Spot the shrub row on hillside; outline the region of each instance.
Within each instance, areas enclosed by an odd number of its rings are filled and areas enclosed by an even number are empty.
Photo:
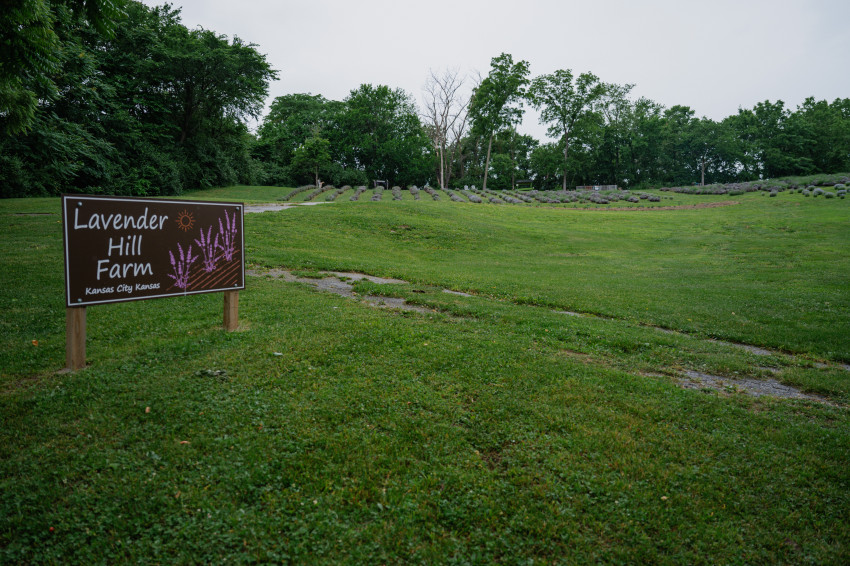
[[[661,191],[689,194],[706,195],[727,195],[735,196],[750,192],[764,191],[769,194],[773,192],[777,193],[789,190],[795,190],[799,192],[804,188],[811,190],[817,187],[832,187],[837,190],[850,182],[850,176],[842,174],[823,175],[804,177],[793,177],[741,183],[715,184],[703,186],[661,187]]]

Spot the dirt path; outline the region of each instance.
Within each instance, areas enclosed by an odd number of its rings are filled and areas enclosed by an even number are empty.
[[[679,378],[679,383],[683,388],[692,389],[702,389],[706,388],[731,393],[742,392],[752,396],[769,396],[790,399],[799,399],[813,401],[833,405],[831,402],[817,395],[804,393],[793,387],[781,383],[774,379],[763,379],[741,378],[731,379],[690,370],[684,370],[684,377]]]
[[[290,282],[305,283],[325,292],[329,292],[352,299],[357,299],[373,307],[418,312],[424,314],[432,314],[437,311],[417,305],[410,304],[403,299],[370,295],[361,296],[354,292],[352,282],[365,280],[378,284],[409,284],[404,280],[378,277],[360,273],[331,271],[318,272],[323,276],[317,278],[297,276],[288,270],[279,269],[268,270],[247,270],[247,275],[255,277],[269,277]],[[771,378],[761,379],[741,377],[731,378],[703,373],[692,370],[684,370],[673,379],[679,386],[689,389],[711,389],[725,394],[740,393],[758,397],[762,396],[813,401],[835,406],[832,402],[820,396],[806,393]],[[793,355],[770,350],[757,346],[707,339],[707,341],[742,349],[758,356],[775,356],[796,359]],[[554,311],[567,316],[582,317],[607,318],[569,311]],[[690,335],[659,327],[648,327],[667,334]],[[474,296],[467,293],[443,288],[443,292],[468,297]],[[846,371],[850,371],[850,364],[834,364]],[[668,377],[662,374],[651,373],[643,375],[661,378]],[[775,368],[759,367],[758,369],[779,373]],[[825,364],[816,364],[817,367],[832,367]]]
[[[287,270],[276,269],[265,271],[247,270],[246,275],[258,277],[267,276],[289,282],[305,283],[325,292],[329,292],[352,299],[357,298],[374,307],[413,311],[425,314],[433,314],[434,311],[420,306],[408,304],[404,299],[368,295],[362,296],[354,294],[353,285],[349,281],[367,280],[377,284],[404,284],[408,283],[402,280],[376,277],[358,273],[336,272],[319,272],[327,277],[316,278],[300,277]]]
[[[288,202],[282,203],[272,203],[250,204],[244,206],[244,213],[258,213],[270,211],[276,211],[285,210],[300,206],[308,206],[324,204],[330,204],[330,202],[320,201],[316,202],[308,202],[292,203]]]

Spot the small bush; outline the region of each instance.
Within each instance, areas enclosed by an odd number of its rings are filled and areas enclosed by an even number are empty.
[[[823,194],[824,198],[831,199],[831,198],[835,198],[836,194],[832,192],[825,191]]]

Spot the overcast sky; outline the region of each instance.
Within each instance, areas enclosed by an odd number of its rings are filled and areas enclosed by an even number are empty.
[[[850,97],[850,0],[512,0],[175,0],[174,7],[181,7],[183,24],[190,28],[201,27],[256,44],[281,77],[270,86],[269,104],[276,96],[294,93],[320,94],[329,99],[341,100],[362,83],[383,84],[407,91],[421,107],[423,86],[430,70],[458,69],[461,73],[489,72],[490,59],[504,52],[530,62],[531,77],[569,68],[576,74],[589,71],[608,83],[634,83],[633,97],[645,96],[667,106],[688,105],[699,115],[718,120],[765,100],[783,100],[792,110],[808,96],[829,100]],[[537,124],[537,114],[528,110],[521,131],[544,141],[546,128]],[[164,2],[144,0],[151,7]]]

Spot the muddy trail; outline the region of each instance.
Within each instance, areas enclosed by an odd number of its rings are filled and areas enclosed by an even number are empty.
[[[405,299],[354,293],[354,282],[365,280],[379,285],[384,284],[407,285],[407,281],[352,272],[324,271],[318,272],[319,277],[301,277],[286,269],[271,269],[267,270],[248,270],[247,275],[255,277],[268,277],[285,281],[307,284],[320,291],[333,293],[354,300],[358,300],[372,307],[405,311],[412,311],[424,314],[433,314],[439,311],[408,303]],[[772,378],[761,379],[713,375],[692,370],[683,370],[674,375],[674,381],[681,387],[688,389],[708,389],[724,394],[744,394],[757,397],[765,396],[786,399],[813,401],[835,406],[833,402],[821,396],[803,392],[796,388],[782,383]],[[744,350],[756,356],[773,356],[797,360],[793,355],[756,346],[710,339],[705,340]],[[558,310],[553,312],[573,317],[605,318],[594,315],[570,311]],[[850,365],[815,363],[817,368],[837,367],[850,372]],[[445,293],[469,297],[475,296],[467,293],[450,289],[441,289]],[[661,332],[693,337],[683,333],[658,327],[650,327]],[[662,373],[645,373],[646,377],[670,378]],[[758,367],[757,369],[777,373],[781,370],[769,367]]]

